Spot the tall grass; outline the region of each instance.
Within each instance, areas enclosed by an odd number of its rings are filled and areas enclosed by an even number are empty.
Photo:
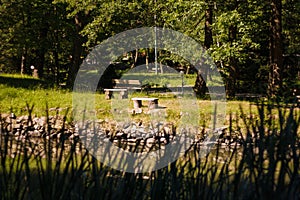
[[[59,139],[40,139],[16,137],[6,133],[2,127],[3,120],[1,120],[0,183],[0,199],[296,199],[300,199],[299,134],[299,109],[294,107],[287,109],[278,107],[275,114],[271,104],[266,105],[262,104],[258,106],[259,117],[255,118],[246,116],[242,109],[239,114],[230,115],[228,134],[239,138],[239,143],[234,143],[224,148],[218,145],[205,157],[201,157],[205,147],[200,144],[195,144],[183,157],[163,168],[153,172],[138,174],[120,172],[100,163],[84,148],[79,140],[68,140],[63,137]]]

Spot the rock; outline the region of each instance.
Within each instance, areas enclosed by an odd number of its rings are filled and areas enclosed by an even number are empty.
[[[41,128],[38,124],[36,124],[32,127],[36,130],[37,130]]]
[[[15,123],[17,124],[13,124],[13,129],[21,129],[22,127],[23,126],[19,123]]]
[[[144,139],[144,138],[140,136],[141,137],[137,137],[136,140],[140,141]]]
[[[122,140],[114,139],[113,142],[115,144],[119,144],[121,141]]]
[[[156,143],[156,142],[155,138],[147,138],[146,140],[146,144],[152,144]]]
[[[9,114],[0,114],[0,118],[2,119],[6,119],[9,118]]]
[[[132,125],[130,131],[131,133],[136,132],[137,132],[137,127],[134,123],[134,125]]]
[[[9,117],[5,117],[7,118],[3,118],[5,119],[5,123],[10,124],[13,122],[13,121],[14,120]]]
[[[122,132],[117,132],[115,136],[119,138],[124,137],[126,135]]]
[[[127,142],[132,143],[136,143],[137,141],[137,139],[135,138],[134,138],[127,139]]]
[[[145,137],[148,138],[153,138],[154,135],[152,133],[148,133],[148,135],[147,133]]]
[[[37,130],[33,130],[35,131],[32,131],[31,136],[32,137],[41,137],[42,134]]]
[[[131,128],[130,127],[126,127],[128,128],[123,129],[123,131],[125,134],[129,134],[131,132]]]
[[[151,131],[153,131],[154,135],[158,135],[160,132],[158,128],[155,128]]]
[[[49,138],[50,139],[57,138],[57,133],[54,133],[50,135]]]
[[[128,122],[124,123],[122,128],[123,130],[126,129],[130,128],[130,123],[126,123]]]
[[[28,116],[19,116],[21,117],[17,118],[16,122],[18,123],[22,123],[21,124],[27,121],[28,120]]]
[[[16,119],[16,115],[13,113],[11,113],[9,117],[12,119]]]
[[[141,134],[145,133],[145,129],[142,127],[141,127],[137,129],[137,132]]]
[[[160,137],[160,142],[166,144],[168,143],[166,138],[162,137],[161,139]]]
[[[56,124],[52,127],[57,130],[61,130],[62,129],[62,125],[60,124]]]

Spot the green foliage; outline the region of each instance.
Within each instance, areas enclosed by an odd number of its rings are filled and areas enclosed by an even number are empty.
[[[217,62],[222,62],[226,65],[229,65],[230,59],[233,58],[239,61],[240,64],[245,64],[246,60],[248,59],[250,54],[260,46],[254,42],[251,37],[252,28],[251,24],[247,24],[248,22],[243,19],[243,15],[236,10],[223,13],[219,16],[213,26],[213,31],[215,34],[215,40],[217,41],[210,51],[212,52],[213,59]],[[233,26],[237,27],[236,28],[237,35],[232,42],[229,36],[229,28]]]
[[[65,6],[61,4],[52,4],[52,1],[41,1],[37,0],[33,1],[19,0],[21,1],[4,1],[0,8],[2,14],[0,18],[1,25],[1,42],[0,49],[0,71],[5,72],[22,72],[26,74],[30,74],[33,72],[30,68],[32,65],[42,73],[41,76],[45,74],[58,74],[60,70],[66,70],[66,65],[69,61],[69,57],[71,54],[71,45],[70,40],[72,40],[72,27],[65,15]]]
[[[140,1],[132,0],[123,1],[119,0],[114,1],[104,0],[49,0],[45,1],[37,0],[17,0],[9,1],[5,0],[1,2],[0,9],[1,14],[0,19],[0,72],[22,72],[26,74],[31,74],[30,66],[34,65],[45,79],[50,79],[58,84],[65,81],[66,76],[73,77],[72,73],[76,74],[76,70],[89,50],[107,38],[123,31],[139,27],[156,26],[169,28],[183,33],[203,44],[205,43],[205,32],[204,27],[206,18],[205,13],[210,8],[213,16],[211,28],[213,37],[212,44],[207,50],[213,58],[227,82],[231,81],[237,91],[247,92],[249,86],[256,77],[266,77],[260,71],[261,66],[268,66],[270,50],[269,41],[271,10],[270,3],[262,0],[238,1],[227,1],[215,0],[205,1],[145,0]],[[291,68],[295,71],[300,71],[297,67],[299,60],[300,40],[299,17],[300,9],[299,2],[295,0],[284,1],[282,3],[282,23],[284,64],[283,75],[285,80],[295,82],[297,78],[296,73],[290,74]],[[190,64],[179,56],[159,49],[158,61],[176,67],[187,68]],[[149,61],[153,63],[154,51],[149,49]],[[127,64],[132,65],[134,59],[130,59]],[[145,56],[141,52],[146,50],[139,50],[139,56]],[[258,92],[261,89],[253,89]],[[134,53],[126,52],[130,55]]]

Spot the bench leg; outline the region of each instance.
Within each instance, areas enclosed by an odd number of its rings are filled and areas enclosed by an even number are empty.
[[[133,101],[135,110],[137,108],[141,108],[142,106],[142,101],[140,100],[135,100]]]
[[[128,97],[128,92],[126,91],[121,91],[120,94],[120,99],[127,99]]]
[[[105,91],[105,99],[107,100],[111,99],[112,93],[111,91]]]
[[[143,112],[141,106],[142,108],[142,101],[140,100],[133,100],[134,106],[133,113],[135,114],[142,113]]]
[[[150,109],[154,109],[158,108],[158,100],[152,100],[154,101],[149,101],[148,108]]]

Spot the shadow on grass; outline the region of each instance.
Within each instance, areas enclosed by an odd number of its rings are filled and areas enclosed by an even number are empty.
[[[51,86],[51,84],[45,81],[31,77],[27,76],[26,77],[16,76],[10,75],[12,76],[5,75],[1,75],[0,73],[0,84],[2,84],[10,87],[19,88],[33,89],[38,88],[47,88]]]

